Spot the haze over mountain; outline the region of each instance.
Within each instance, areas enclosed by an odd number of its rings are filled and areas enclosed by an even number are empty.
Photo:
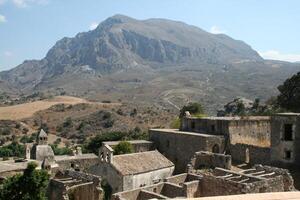
[[[241,41],[235,40],[224,34],[211,34],[199,28],[180,22],[162,19],[137,20],[126,16],[116,15],[105,20],[94,30],[78,34],[73,38],[64,38],[58,41],[48,52],[45,58],[41,60],[31,60],[25,62],[13,69],[0,73],[0,91],[11,93],[31,93],[35,91],[45,91],[56,92],[63,91],[71,95],[83,96],[94,99],[124,100],[150,104],[154,103],[166,107],[178,107],[190,101],[199,101],[204,103],[208,110],[212,112],[236,96],[242,96],[248,98],[258,98],[266,99],[275,94],[277,85],[300,69],[300,64],[266,60],[260,57],[258,53],[245,43]]]

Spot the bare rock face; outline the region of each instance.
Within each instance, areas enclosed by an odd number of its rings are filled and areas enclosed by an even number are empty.
[[[0,91],[20,91],[27,93],[35,91],[54,90],[61,87],[69,94],[85,95],[90,92],[107,93],[113,97],[115,93],[118,97],[131,96],[133,82],[127,81],[135,79],[141,80],[133,87],[140,89],[141,100],[153,95],[164,97],[159,99],[170,105],[172,101],[176,101],[174,105],[190,99],[198,100],[216,93],[221,94],[221,98],[209,98],[217,101],[220,105],[227,101],[237,94],[247,97],[244,93],[261,97],[267,93],[273,94],[275,89],[269,90],[300,68],[300,66],[282,62],[276,63],[264,60],[248,45],[241,41],[235,40],[223,34],[211,34],[199,28],[180,22],[163,19],[138,20],[121,15],[117,15],[104,20],[95,30],[77,34],[74,38],[64,38],[60,40],[50,49],[45,58],[38,60],[26,61],[12,70],[0,73]],[[170,100],[175,94],[181,99]],[[236,85],[221,88],[232,83]],[[148,91],[157,91],[157,95]],[[211,101],[203,104],[212,105]],[[264,81],[265,85],[260,84]]]

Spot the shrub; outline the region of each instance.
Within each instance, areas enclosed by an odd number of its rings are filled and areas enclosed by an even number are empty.
[[[63,127],[71,127],[73,123],[71,117],[70,117],[66,118],[66,119],[63,124]]]
[[[191,115],[204,114],[204,110],[203,106],[199,103],[189,103],[189,104],[183,107],[180,111],[179,118],[182,118],[187,110],[188,111],[189,111]]]
[[[68,155],[72,154],[72,150],[70,148],[66,147],[59,148],[57,145],[58,144],[52,144],[49,146],[51,146],[55,155]]]
[[[0,147],[0,157],[23,157],[25,153],[25,147],[24,145],[20,145],[20,144],[16,142],[12,142],[11,144],[4,146]]]
[[[179,129],[180,127],[181,121],[179,117],[176,117],[171,123],[170,127],[173,129]]]
[[[20,174],[15,175],[5,180],[1,188],[0,189],[0,199],[21,200],[27,200],[31,199],[36,200],[46,200],[46,191],[48,184],[49,178],[49,174],[44,170],[36,170],[37,164],[33,162],[30,162],[22,175]]]
[[[114,154],[117,155],[132,153],[133,153],[133,148],[132,144],[127,141],[121,141],[119,144],[114,147]]]

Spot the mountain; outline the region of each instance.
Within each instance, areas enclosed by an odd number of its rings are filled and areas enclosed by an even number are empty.
[[[211,34],[199,28],[180,22],[162,19],[137,20],[123,15],[116,15],[105,20],[94,30],[77,34],[74,38],[64,38],[60,40],[51,48],[43,59],[26,61],[12,70],[0,72],[0,90],[15,93],[28,93],[36,91],[45,91],[54,92],[63,91],[71,95],[83,96],[93,99],[102,99],[132,101],[149,104],[155,104],[165,107],[178,107],[191,100],[204,102],[210,112],[238,95],[248,98],[258,97],[264,99],[276,93],[276,86],[292,74],[300,70],[300,65],[284,62],[263,60],[257,52],[244,42],[235,40],[224,34]]]

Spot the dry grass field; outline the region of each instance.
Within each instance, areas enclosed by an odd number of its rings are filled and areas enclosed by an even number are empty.
[[[33,114],[39,111],[47,109],[54,105],[58,104],[62,104],[73,105],[81,103],[98,104],[103,104],[101,103],[89,102],[87,100],[75,97],[67,96],[57,96],[53,98],[45,100],[37,101],[16,105],[10,106],[0,107],[0,120],[18,120],[31,117]]]

